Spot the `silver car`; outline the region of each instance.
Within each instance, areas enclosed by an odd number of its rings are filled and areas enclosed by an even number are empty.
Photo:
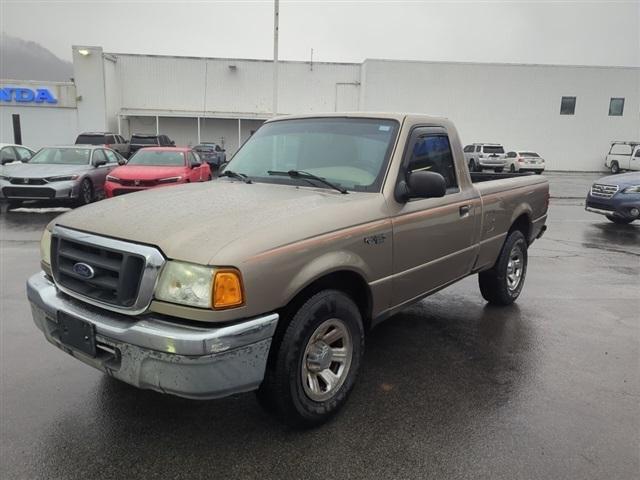
[[[109,172],[120,164],[124,164],[125,160],[115,151],[103,147],[83,146],[46,147],[41,149],[26,163],[21,163],[5,165],[0,172],[0,199],[9,203],[9,209],[19,207],[23,201],[34,200],[44,200],[82,205],[90,203],[103,194],[105,178]]]

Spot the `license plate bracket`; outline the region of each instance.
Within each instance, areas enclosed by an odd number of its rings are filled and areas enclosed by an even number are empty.
[[[95,325],[62,312],[58,312],[57,319],[58,317],[59,337],[61,342],[65,345],[73,349],[81,352],[92,357],[96,357]]]

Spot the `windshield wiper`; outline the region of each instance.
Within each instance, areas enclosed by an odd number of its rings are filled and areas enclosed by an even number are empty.
[[[342,187],[337,184],[331,182],[322,177],[312,174],[308,172],[296,170],[282,171],[271,171],[271,170],[266,172],[270,175],[279,176],[288,176],[295,179],[315,180],[336,190],[343,194],[349,193],[346,189]]]
[[[244,182],[244,183],[251,184],[252,182],[251,180],[247,175],[233,171],[229,170],[226,170],[221,174],[218,176],[225,177],[229,177],[238,179]]]

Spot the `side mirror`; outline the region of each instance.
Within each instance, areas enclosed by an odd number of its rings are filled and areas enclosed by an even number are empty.
[[[436,198],[443,197],[446,193],[446,182],[443,176],[439,173],[427,171],[416,171],[408,174],[406,181],[402,181],[398,183],[395,194],[397,200],[402,203],[406,203],[410,198]]]
[[[170,144],[171,146],[175,146],[176,145],[175,141],[171,141]]]
[[[107,164],[107,161],[103,159],[98,159],[100,160],[95,160],[93,163],[94,167],[96,167],[97,168]]]
[[[228,161],[224,161],[218,165],[218,170],[221,171],[227,166],[229,162]]]
[[[122,158],[119,158],[117,163],[121,166],[126,165],[127,162],[126,159]]]

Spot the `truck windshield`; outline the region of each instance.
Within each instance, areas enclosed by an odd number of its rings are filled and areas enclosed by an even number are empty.
[[[158,141],[157,137],[141,136],[137,136],[133,135],[131,139],[131,143],[136,144],[154,145],[158,145]]]
[[[59,164],[82,165],[88,165],[91,151],[89,149],[79,148],[43,148],[34,155],[29,162],[29,164]]]
[[[252,136],[236,154],[225,169],[243,174],[256,181],[312,185],[324,188],[329,187],[313,180],[270,175],[268,171],[303,171],[320,177],[349,190],[372,192],[379,191],[398,128],[398,121],[385,119],[347,118],[335,117],[282,120],[266,123]]]
[[[160,151],[143,149],[135,153],[128,162],[127,165],[139,165],[162,166],[181,166],[185,165],[184,157],[182,152]]]

